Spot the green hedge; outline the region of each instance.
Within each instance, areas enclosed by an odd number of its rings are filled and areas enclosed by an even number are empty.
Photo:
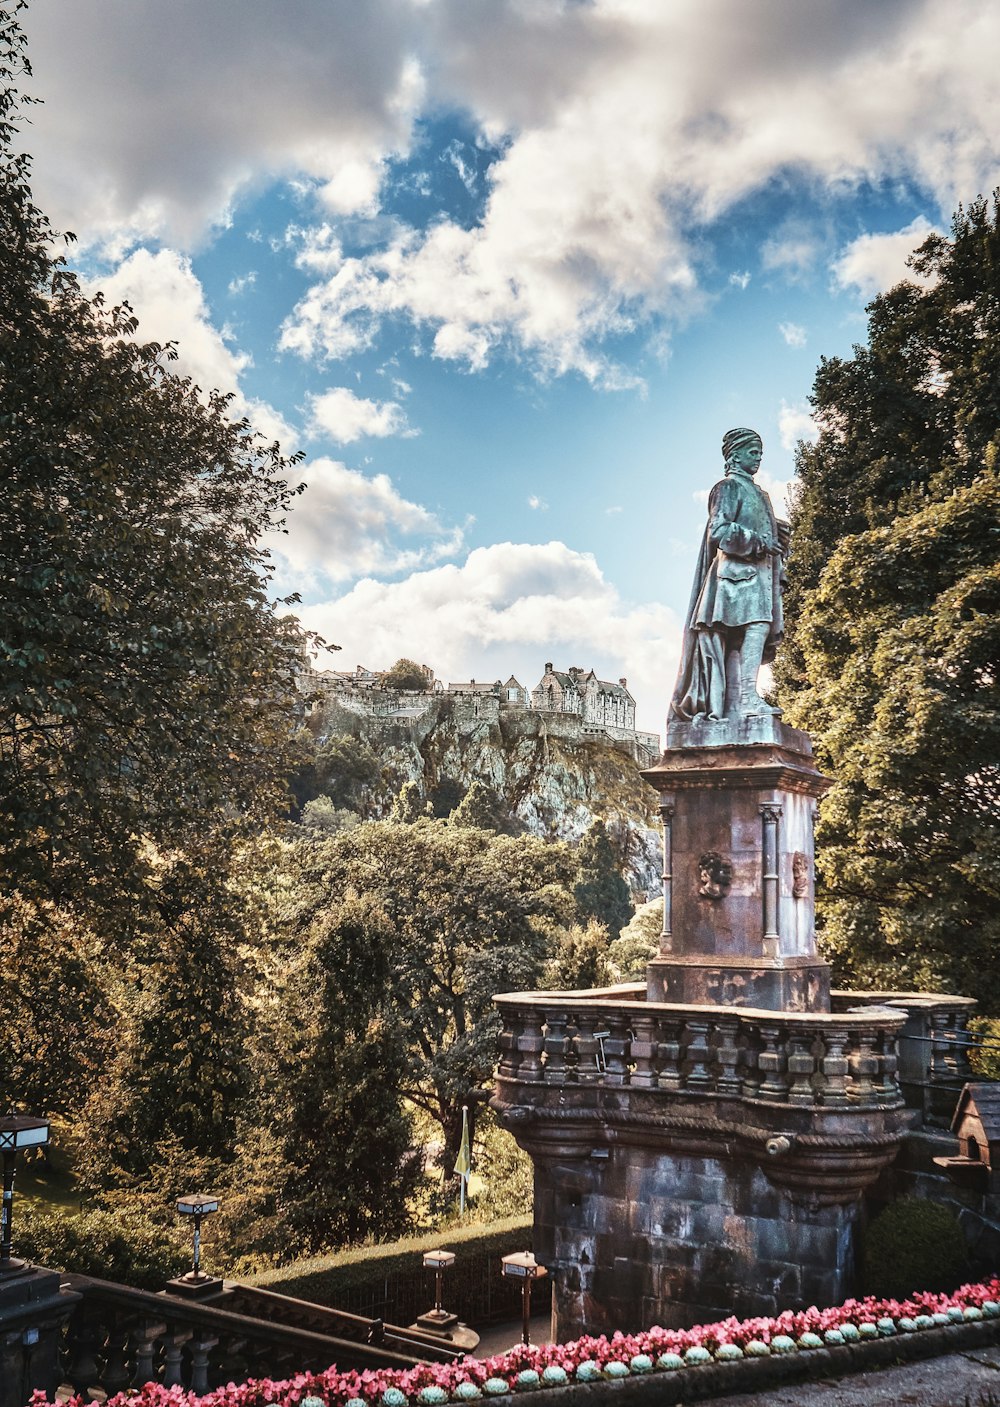
[[[443,1299],[445,1307],[457,1313],[464,1322],[475,1325],[518,1317],[521,1310],[521,1285],[501,1276],[500,1257],[532,1247],[532,1218],[521,1215],[493,1223],[446,1230],[303,1261],[262,1273],[246,1282],[261,1288],[396,1324],[408,1324],[434,1305],[434,1274],[422,1268],[422,1253],[442,1247],[456,1253],[456,1264],[445,1273]],[[532,1312],[548,1306],[548,1281],[534,1290]]]

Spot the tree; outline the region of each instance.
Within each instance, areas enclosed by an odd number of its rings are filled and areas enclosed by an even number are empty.
[[[385,918],[389,946],[384,991],[387,1018],[405,1037],[407,1061],[399,1092],[436,1119],[444,1132],[443,1166],[453,1166],[461,1134],[462,1106],[475,1104],[492,1082],[499,1022],[492,1000],[496,992],[531,988],[553,947],[555,931],[572,919],[575,860],[565,847],[529,837],[513,838],[426,818],[404,825],[391,822],[365,823],[326,842],[298,850],[297,911],[291,922],[294,931],[308,931],[326,911],[336,912],[350,894],[376,907]]]
[[[592,917],[584,924],[574,924],[558,934],[556,950],[544,969],[541,980],[543,988],[549,990],[585,990],[609,985],[611,980],[607,963],[609,940],[607,928]]]
[[[481,828],[509,835],[523,832],[524,828],[515,818],[505,800],[498,792],[478,779],[474,779],[465,795],[450,815],[451,823],[458,826]]]
[[[631,918],[633,907],[628,888],[621,874],[619,864],[604,821],[597,819],[590,825],[579,846],[580,878],[574,891],[578,906],[582,915],[595,918],[605,925],[612,940],[617,938],[623,925]]]
[[[404,657],[397,660],[393,666],[380,677],[380,688],[404,691],[426,691],[431,683],[427,673],[417,662]]]
[[[383,910],[369,898],[347,900],[318,913],[305,954],[291,983],[293,1021],[284,1027],[287,1041],[282,1057],[282,1076],[274,1113],[285,1151],[282,1194],[289,1236],[301,1252],[310,1253],[372,1235],[382,1239],[404,1232],[408,1223],[408,1201],[422,1170],[419,1157],[412,1153],[410,1123],[401,1109],[398,1090],[404,1078],[406,1052],[401,1025],[385,1000],[394,935]]]
[[[13,150],[21,109],[13,83],[25,65],[15,13],[0,11],[0,368],[0,474],[5,488],[0,540],[0,855],[7,894],[16,889],[25,901],[91,916],[104,934],[128,935],[156,905],[156,854],[197,846],[207,868],[189,870],[192,900],[226,871],[235,844],[283,808],[301,636],[290,621],[278,619],[268,596],[269,568],[262,536],[279,527],[296,489],[288,480],[293,463],[230,416],[228,397],[200,390],[168,369],[173,350],[137,341],[131,310],[84,297],[62,259],[50,253],[54,235],[29,194],[29,159]]]
[[[816,445],[799,451],[802,493],[793,513],[791,640],[778,676],[787,718],[813,732],[819,762],[836,778],[817,831],[822,938],[842,980],[974,990],[989,1010],[1000,1008],[1000,838],[996,824],[1000,797],[1000,611],[998,430],[1000,423],[1000,210],[996,199],[958,211],[950,239],[931,237],[910,261],[926,284],[904,283],[869,305],[869,342],[848,362],[824,362],[813,395],[822,432]]]

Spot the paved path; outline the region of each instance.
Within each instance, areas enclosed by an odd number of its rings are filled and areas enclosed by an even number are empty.
[[[887,1407],[891,1404],[904,1404],[908,1407],[988,1407],[1000,1407],[1000,1347],[988,1347],[838,1379],[778,1388],[758,1394],[739,1394],[713,1400],[725,1407]]]

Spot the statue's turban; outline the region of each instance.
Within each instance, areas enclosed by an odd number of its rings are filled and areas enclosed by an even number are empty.
[[[735,451],[747,445],[755,443],[762,448],[762,441],[760,435],[754,430],[740,426],[725,433],[722,444],[722,451],[724,459],[728,460]]]

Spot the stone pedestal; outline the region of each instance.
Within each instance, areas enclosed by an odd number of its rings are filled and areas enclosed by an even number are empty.
[[[790,1011],[829,1011],[829,966],[818,958],[815,945],[813,823],[816,803],[829,785],[814,765],[808,735],[784,725],[777,716],[764,715],[728,722],[669,725],[667,749],[658,765],[641,774],[658,792],[664,828],[664,919],[660,953],[648,967],[649,1001],[743,1006]]]
[[[0,1278],[0,1407],[24,1407],[34,1390],[42,1390],[51,1398],[59,1384],[59,1351],[63,1324],[80,1298],[78,1293],[60,1289],[61,1274],[42,1268],[28,1267],[22,1273]]]

